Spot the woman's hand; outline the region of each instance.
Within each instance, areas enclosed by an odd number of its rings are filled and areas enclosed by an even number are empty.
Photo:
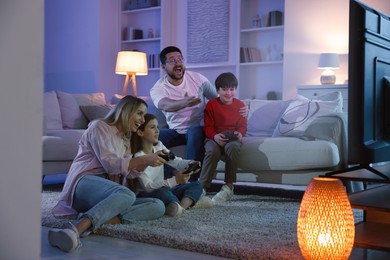
[[[147,165],[150,166],[154,167],[163,165],[165,162],[166,164],[166,160],[162,157],[160,156],[164,154],[163,153],[162,151],[158,151],[156,152],[151,154],[145,155],[147,161]]]
[[[167,162],[159,155],[163,155],[162,151],[157,151],[157,152],[150,154],[145,155],[134,158],[131,159],[129,163],[128,169],[131,170],[135,170],[139,172],[143,172],[145,168],[149,166],[154,167],[160,166]]]

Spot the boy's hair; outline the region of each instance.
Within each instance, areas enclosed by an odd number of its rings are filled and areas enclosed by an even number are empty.
[[[232,87],[237,88],[238,84],[238,81],[234,74],[229,72],[228,72],[220,74],[216,79],[215,82],[216,89],[218,90],[221,88],[228,88]]]
[[[160,53],[160,60],[161,64],[166,64],[166,54],[173,52],[179,52],[182,56],[182,53],[180,49],[178,47],[174,46],[167,46],[169,47],[165,47]]]
[[[147,103],[142,99],[129,95],[127,95],[121,99],[119,103],[107,114],[103,120],[109,125],[116,125],[119,123],[121,124],[123,133],[122,134],[123,136],[128,138],[131,134],[131,129],[129,124],[129,120],[131,116],[135,113],[141,104],[143,104],[148,107]]]
[[[137,134],[132,135],[134,136],[131,141],[131,146],[133,154],[134,154],[143,149],[142,142],[142,138]],[[155,115],[148,113],[144,115],[144,122],[143,124],[139,126],[138,130],[144,131],[146,126],[151,120],[156,119],[157,119]]]

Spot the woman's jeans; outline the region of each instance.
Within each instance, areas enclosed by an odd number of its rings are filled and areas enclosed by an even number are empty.
[[[184,184],[181,184],[171,188],[169,187],[163,187],[154,190],[150,192],[142,192],[137,195],[144,198],[148,197],[157,198],[161,200],[166,205],[172,202],[180,203],[180,200],[184,197],[190,198],[194,201],[194,205],[198,201],[202,194],[203,189],[202,184],[198,181],[193,182],[189,182]]]
[[[76,186],[74,193],[73,203],[72,207],[79,212],[84,212],[79,218],[87,217],[91,220],[92,224],[91,230],[94,231],[106,222],[116,216],[120,218],[122,223],[127,223],[142,220],[152,220],[163,216],[165,212],[165,206],[160,200],[152,198],[136,198],[135,194],[128,188],[98,175],[87,175],[82,177]]]

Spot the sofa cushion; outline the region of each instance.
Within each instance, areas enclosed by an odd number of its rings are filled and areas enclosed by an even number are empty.
[[[43,117],[44,123],[44,129],[47,130],[58,129],[62,129],[63,127],[61,116],[60,108],[56,92],[55,91],[51,91],[49,92],[45,92],[44,95],[44,119]]]
[[[65,129],[63,130],[51,130],[47,131],[46,135],[42,137],[43,151],[43,161],[73,161],[78,151],[79,141],[81,137],[85,130],[83,129]]]
[[[334,92],[321,96],[314,100],[309,99],[305,97],[298,95],[296,99],[292,100],[280,118],[276,127],[274,131],[273,136],[302,136],[302,135],[306,129],[314,119],[320,116],[332,113],[338,113],[342,112],[342,105],[343,101],[342,96],[340,92]]]
[[[160,129],[167,128],[168,128],[168,125],[166,121],[166,118],[162,111],[157,108],[150,97],[140,97],[145,100],[148,106],[147,112],[156,116],[159,126]]]
[[[88,121],[92,121],[96,119],[104,118],[113,107],[113,105],[91,105],[89,106],[80,106],[80,109],[85,116],[88,120]]]
[[[252,171],[271,170],[298,170],[333,167],[337,165],[340,161],[339,151],[336,145],[332,142],[319,140],[315,141],[307,141],[294,137],[270,137],[266,138],[252,137],[244,137],[241,152],[242,156],[239,157],[239,167],[244,170]]]
[[[61,91],[57,91],[57,94],[59,102],[63,127],[65,129],[86,129],[88,125],[88,120],[81,111],[79,106],[94,105],[103,105],[106,103],[104,93],[77,94],[73,94],[67,93]]]
[[[265,100],[252,100],[249,104],[248,122],[247,131],[247,136],[260,137],[268,137],[272,136],[280,117],[285,110],[290,101],[279,100],[275,101]]]

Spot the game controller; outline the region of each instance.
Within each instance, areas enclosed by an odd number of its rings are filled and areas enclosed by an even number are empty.
[[[200,165],[199,162],[193,162],[192,164],[191,162],[185,172],[182,173],[185,174],[193,172],[193,173],[199,169],[200,169]]]
[[[158,155],[161,157],[166,161],[169,161],[175,159],[175,156],[171,151],[166,150],[162,151],[163,153],[163,155]]]
[[[225,131],[222,132],[223,135],[224,133],[225,138],[228,139],[228,142],[238,140],[238,135],[235,133],[234,132],[225,130]]]

